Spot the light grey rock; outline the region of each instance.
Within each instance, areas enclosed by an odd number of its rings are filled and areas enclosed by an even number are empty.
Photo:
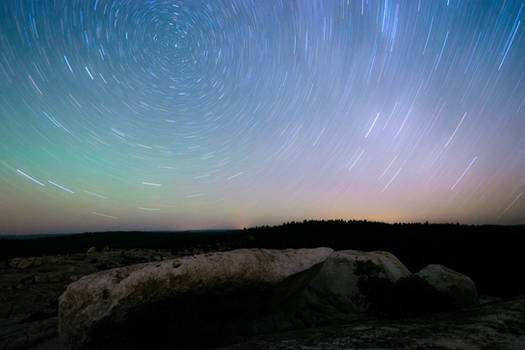
[[[363,289],[364,284],[372,278],[379,279],[384,279],[391,282],[395,282],[401,278],[411,276],[410,272],[393,254],[383,251],[365,252],[353,250],[336,251],[327,259],[319,273],[309,284],[304,293],[305,304],[311,309],[332,318],[353,319],[362,317],[370,310],[371,300]],[[307,317],[315,317],[311,315]]]
[[[469,277],[444,266],[435,264],[430,264],[415,274],[424,280],[445,297],[449,299],[453,307],[457,308],[470,307],[479,304],[478,294],[474,282]]]
[[[53,269],[61,265],[66,265],[74,263],[74,261],[67,259],[55,256],[43,256],[39,257],[30,257],[24,258],[20,257],[11,259],[9,265],[12,268],[20,270],[26,270],[32,268],[38,268],[45,267],[49,269]]]
[[[34,275],[34,283],[52,283],[64,281],[68,279],[68,274],[60,271],[58,272],[51,272],[38,274]]]
[[[13,268],[23,270],[28,268],[42,265],[42,260],[43,259],[39,258],[29,257],[31,258],[14,258],[11,260],[9,265]]]
[[[272,319],[267,322],[250,323],[251,319],[260,318],[267,312],[278,310],[295,294],[302,290],[317,273],[325,260],[334,250],[328,248],[289,250],[241,249],[232,251],[191,256],[151,263],[133,265],[87,275],[69,285],[59,300],[59,334],[62,348],[71,349],[106,347],[116,344],[120,347],[152,346],[153,339],[159,344],[163,342],[162,336],[183,349],[185,342],[192,341],[192,347],[213,342],[213,336],[226,337],[230,334],[251,334],[279,328],[279,319]],[[184,335],[192,338],[184,340]],[[199,336],[194,336],[197,329]]]

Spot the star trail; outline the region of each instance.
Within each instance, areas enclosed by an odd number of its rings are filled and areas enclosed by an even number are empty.
[[[525,221],[525,2],[521,0],[489,1],[427,0],[303,0],[216,0],[212,1],[144,0],[5,0],[0,3],[0,233],[72,232],[106,230],[163,230],[243,227],[307,219],[364,219],[390,222],[411,221],[516,224]]]

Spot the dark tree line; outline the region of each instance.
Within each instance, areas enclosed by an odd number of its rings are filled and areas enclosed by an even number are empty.
[[[0,239],[0,260],[6,260],[18,256],[30,256],[77,253],[84,252],[90,247],[118,249],[144,248],[194,252],[243,248],[269,248],[274,249],[301,248],[325,246],[338,250],[348,249],[363,250],[386,250],[397,256],[411,271],[415,272],[429,263],[439,263],[470,276],[475,282],[481,293],[504,296],[525,294],[525,281],[522,277],[523,264],[522,259],[523,249],[520,242],[525,226],[474,226],[454,224],[432,224],[424,223],[388,224],[379,222],[334,220],[324,221],[306,221],[300,222],[291,222],[278,226],[265,226],[239,230],[165,233],[155,232],[112,232],[90,233],[30,239]]]

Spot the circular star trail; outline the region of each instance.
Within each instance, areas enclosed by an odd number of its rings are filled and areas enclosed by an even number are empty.
[[[364,219],[386,221],[419,221],[516,224],[525,220],[525,3],[521,0],[494,1],[420,0],[290,1],[60,0],[24,1],[5,0],[0,5],[0,233],[22,233],[144,229],[151,230],[239,227],[310,218]]]

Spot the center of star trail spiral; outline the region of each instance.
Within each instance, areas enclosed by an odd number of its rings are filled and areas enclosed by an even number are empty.
[[[128,229],[173,229],[239,227],[309,218],[368,219],[386,221],[426,220],[474,223],[523,223],[525,180],[525,40],[523,0],[467,2],[453,0],[415,1],[240,1],[26,0],[5,0],[0,5],[0,205],[0,232],[14,233]]]

